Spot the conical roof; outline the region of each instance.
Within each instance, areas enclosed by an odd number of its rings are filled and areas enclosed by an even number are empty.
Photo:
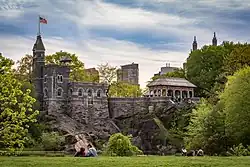
[[[41,35],[38,35],[35,43],[33,48],[33,52],[35,50],[40,50],[45,51],[45,49],[44,45],[42,41]]]

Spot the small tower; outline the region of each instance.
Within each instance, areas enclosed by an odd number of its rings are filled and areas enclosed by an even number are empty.
[[[212,40],[212,44],[213,46],[217,46],[217,42],[216,33],[214,31],[214,35]]]
[[[45,57],[45,48],[40,35],[38,35],[35,43],[33,47],[33,56],[32,73],[32,82],[35,88],[36,96],[36,98],[39,103],[39,110],[43,110],[43,83],[44,75]]]
[[[194,36],[193,47],[193,51],[197,50],[197,46],[198,46],[196,38],[196,36]]]

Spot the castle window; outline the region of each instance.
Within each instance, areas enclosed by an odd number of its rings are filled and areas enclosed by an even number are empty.
[[[44,75],[44,83],[48,82],[47,81],[47,75]]]
[[[44,97],[48,97],[48,92],[47,88],[44,88]]]
[[[62,75],[58,75],[57,77],[57,81],[58,83],[62,83],[63,81],[63,76]]]
[[[78,96],[81,97],[83,96],[83,89],[79,89],[78,92]]]
[[[98,90],[97,93],[97,97],[101,97],[101,90]]]
[[[70,95],[74,94],[73,93],[73,89],[71,87],[69,91]]]
[[[88,96],[90,96],[91,98],[92,94],[92,90],[90,88],[88,91]]]
[[[57,95],[58,97],[62,97],[63,93],[63,92],[62,88],[58,88],[57,91]]]
[[[88,98],[88,103],[89,105],[93,105],[93,98]]]

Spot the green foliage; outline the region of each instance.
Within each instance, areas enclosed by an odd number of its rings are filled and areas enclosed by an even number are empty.
[[[127,83],[121,82],[113,82],[110,86],[109,92],[109,96],[112,97],[140,97],[142,94],[142,92],[139,86],[140,85],[135,85]]]
[[[16,62],[17,67],[15,71],[16,78],[21,81],[25,82],[29,82],[32,78],[32,61],[33,63],[32,59],[33,59],[32,55],[30,55],[26,54],[26,55]]]
[[[62,135],[61,137],[58,132],[51,132],[49,133],[43,133],[41,137],[41,141],[42,149],[43,147],[45,151],[59,151],[63,149],[63,145],[65,144],[65,139]]]
[[[219,77],[220,75],[223,71],[223,64],[225,56],[226,55],[228,54],[226,49],[222,46],[205,46],[200,49],[201,50],[196,50],[190,53],[190,54],[187,60],[186,66],[187,74],[187,78],[193,83],[200,89],[199,95],[205,96],[209,96],[215,92],[211,92],[211,90],[214,86],[216,82],[220,82]]]
[[[240,70],[240,69],[250,65],[250,45],[248,44],[237,44],[232,51],[226,58],[224,61],[224,68],[227,75],[233,75],[236,71]]]
[[[233,155],[240,156],[249,156],[250,154],[250,150],[248,150],[248,149],[244,147],[242,143],[241,143],[237,146],[233,146],[232,151],[233,151]]]
[[[224,91],[221,96],[221,100],[224,105],[224,110],[226,114],[226,122],[227,132],[232,136],[236,143],[234,144],[238,144],[241,143],[244,145],[249,145],[250,143],[250,126],[249,122],[250,118],[250,105],[249,100],[250,102],[250,95],[249,97],[250,91],[250,67],[249,67],[242,69],[237,72],[232,76],[228,78],[228,82],[226,86]]]
[[[72,61],[70,65],[71,70],[70,76],[71,80],[76,81],[98,82],[99,82],[99,76],[95,74],[87,74],[84,68],[84,63],[81,61],[79,59],[75,54],[73,54],[66,52],[57,52],[54,54],[45,56],[45,63],[47,64],[51,63],[61,65],[63,64],[60,61],[61,59],[66,57],[71,59]],[[28,82],[26,81],[30,81],[32,76],[32,70],[31,72],[33,58],[32,55],[26,55],[17,61],[17,68],[15,71],[16,76],[18,80]]]
[[[207,154],[212,155],[219,154],[226,151],[228,147],[228,145],[230,145],[229,141],[229,137],[226,135],[225,130],[225,116],[224,112],[222,112],[223,107],[220,103],[215,106],[213,106],[205,100],[203,98],[201,102],[197,107],[197,109],[193,110],[192,116],[188,128],[187,137],[185,138],[185,142],[188,149],[198,149],[202,148],[205,152]]]
[[[135,155],[142,154],[142,151],[137,148],[137,147],[132,145],[131,143],[131,139],[127,136],[124,136],[124,135],[120,133],[115,133],[117,134],[113,134],[109,139],[108,145],[107,147],[106,154],[114,156],[130,156]]]
[[[159,78],[167,78],[171,77],[180,78],[185,78],[185,70],[181,68],[177,68],[179,69],[176,69],[172,72],[168,72],[168,73],[161,75],[157,75],[151,78],[152,81],[153,79],[153,81]]]
[[[0,68],[2,73],[0,75],[0,134],[0,141],[3,146],[11,150],[19,149],[23,149],[26,139],[27,131],[28,133],[29,124],[36,121],[36,116],[38,115],[38,111],[33,111],[33,105],[36,100],[30,96],[30,90],[22,91],[22,84],[17,80],[16,80],[12,70],[11,69],[12,64],[13,66],[13,61],[7,59],[0,55]]]
[[[83,62],[79,60],[78,56],[75,56],[77,55],[66,52],[62,52],[62,51],[60,52],[55,52],[57,53],[50,55],[48,55],[44,58],[46,58],[46,63],[52,63],[60,65],[62,65],[62,63],[60,61],[61,59],[66,57],[71,59],[72,61],[70,65],[71,70],[70,76],[71,80],[76,81],[84,81],[93,82],[97,82],[99,81],[99,77],[97,76],[92,76],[86,73],[85,69],[84,68],[84,64]]]
[[[201,99],[201,103],[197,106],[197,109],[194,109],[192,113],[191,119],[188,128],[188,135],[185,139],[186,146],[188,149],[192,149],[203,148],[205,144],[205,140],[204,131],[206,127],[205,126],[205,121],[210,113],[212,112],[212,106],[209,104],[203,99]]]

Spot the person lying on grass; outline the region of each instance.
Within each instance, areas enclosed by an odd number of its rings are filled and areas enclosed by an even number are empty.
[[[97,152],[95,148],[90,144],[86,147],[88,147],[88,151],[86,155],[86,157],[96,157],[97,156]]]
[[[85,157],[86,156],[85,152],[85,148],[82,148],[81,146],[80,151],[76,152],[74,156],[75,157]]]

